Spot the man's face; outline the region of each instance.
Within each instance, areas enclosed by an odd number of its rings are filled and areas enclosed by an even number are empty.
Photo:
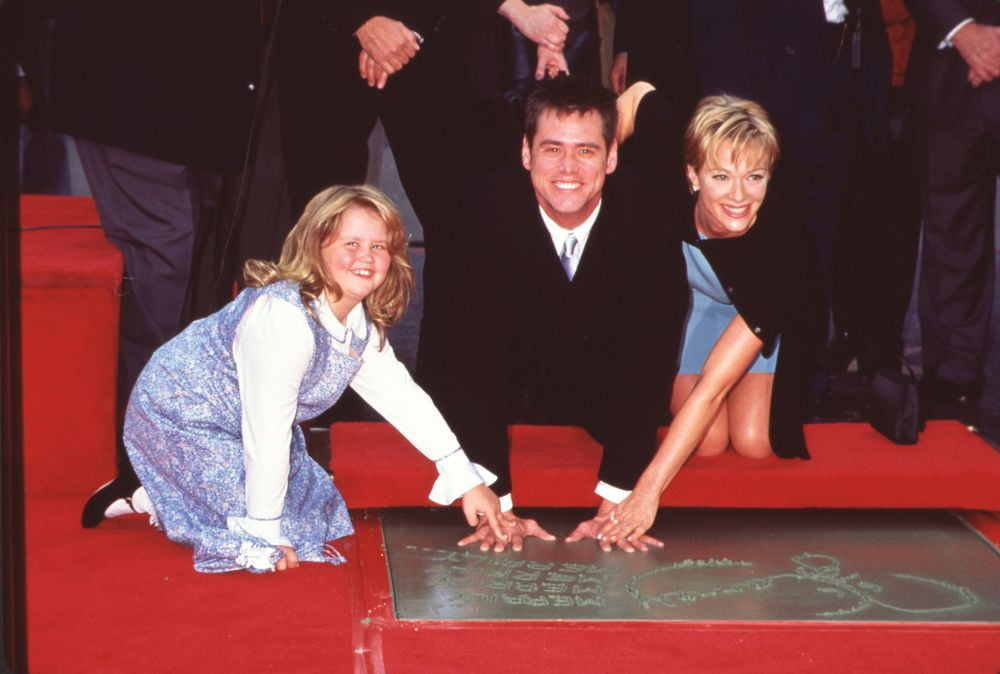
[[[600,115],[593,111],[583,114],[570,113],[561,117],[554,111],[546,110],[539,117],[534,139],[530,146],[525,136],[522,147],[522,164],[530,173],[537,200],[548,216],[563,228],[572,229],[583,223],[599,202],[606,175],[612,173],[617,165],[617,145],[613,142],[609,149],[605,143]]]

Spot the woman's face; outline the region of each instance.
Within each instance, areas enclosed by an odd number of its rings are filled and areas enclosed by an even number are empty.
[[[715,157],[709,158],[702,167],[695,169],[692,165],[687,165],[687,176],[692,189],[698,194],[695,209],[695,222],[699,232],[708,238],[728,238],[742,236],[753,226],[759,209],[765,197],[770,176],[769,161],[760,152],[744,151],[737,165],[733,163],[730,142],[720,146]]]
[[[368,208],[352,207],[343,213],[338,235],[323,244],[321,248],[321,258],[327,278],[336,283],[342,291],[342,296],[331,304],[336,316],[343,322],[349,312],[382,284],[390,267],[391,259],[386,226],[378,214]]]

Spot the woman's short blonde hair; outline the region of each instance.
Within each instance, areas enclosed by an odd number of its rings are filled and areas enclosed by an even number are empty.
[[[685,162],[697,170],[716,157],[721,146],[730,142],[733,163],[737,163],[746,152],[761,157],[771,169],[776,163],[780,154],[778,134],[768,114],[761,105],[753,101],[723,94],[703,98],[696,108],[685,132],[683,149]]]
[[[279,261],[248,260],[244,266],[244,276],[249,286],[259,287],[283,280],[289,280],[298,284],[304,305],[308,308],[325,290],[336,300],[342,295],[342,289],[327,275],[322,262],[321,248],[339,234],[344,213],[353,208],[369,209],[385,223],[391,261],[386,277],[382,284],[364,300],[364,306],[382,341],[386,330],[399,321],[405,312],[414,289],[414,274],[407,257],[407,236],[397,209],[390,199],[377,188],[367,185],[345,186],[335,185],[324,190],[312,198],[285,239]]]

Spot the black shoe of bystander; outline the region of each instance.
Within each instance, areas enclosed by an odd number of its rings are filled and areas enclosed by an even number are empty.
[[[937,376],[933,373],[926,373],[920,384],[920,398],[923,418],[931,420],[940,419],[955,419],[967,424],[975,423],[979,401],[982,397],[983,383],[980,378],[964,384],[960,384]]]

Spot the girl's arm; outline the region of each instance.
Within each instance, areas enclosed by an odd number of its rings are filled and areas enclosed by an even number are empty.
[[[244,531],[264,539],[273,545],[291,546],[280,533],[281,519],[288,483],[290,448],[300,385],[314,350],[313,336],[301,311],[284,301],[264,295],[246,312],[238,325],[233,345],[241,401],[243,456],[246,474],[247,518],[233,518],[228,524],[230,529]]]
[[[434,462],[439,474],[429,496],[432,501],[446,506],[459,497],[463,497],[463,510],[470,525],[475,526],[480,514],[488,521],[497,537],[507,540],[501,529],[501,520],[508,519],[501,514],[499,501],[488,485],[496,481],[496,476],[488,470],[470,461],[453,433],[431,399],[412,379],[405,367],[396,357],[388,341],[379,349],[378,340],[373,336],[369,341],[362,358],[364,362],[350,386],[390,423],[427,458]]]
[[[762,348],[762,342],[749,328],[743,318],[737,314],[732,320],[711,351],[696,385],[675,416],[653,459],[640,477],[633,492],[612,511],[614,517],[606,522],[599,533],[599,539],[613,542],[622,538],[631,541],[638,540],[652,525],[659,507],[660,496],[698,445],[730,392],[746,372]]]

